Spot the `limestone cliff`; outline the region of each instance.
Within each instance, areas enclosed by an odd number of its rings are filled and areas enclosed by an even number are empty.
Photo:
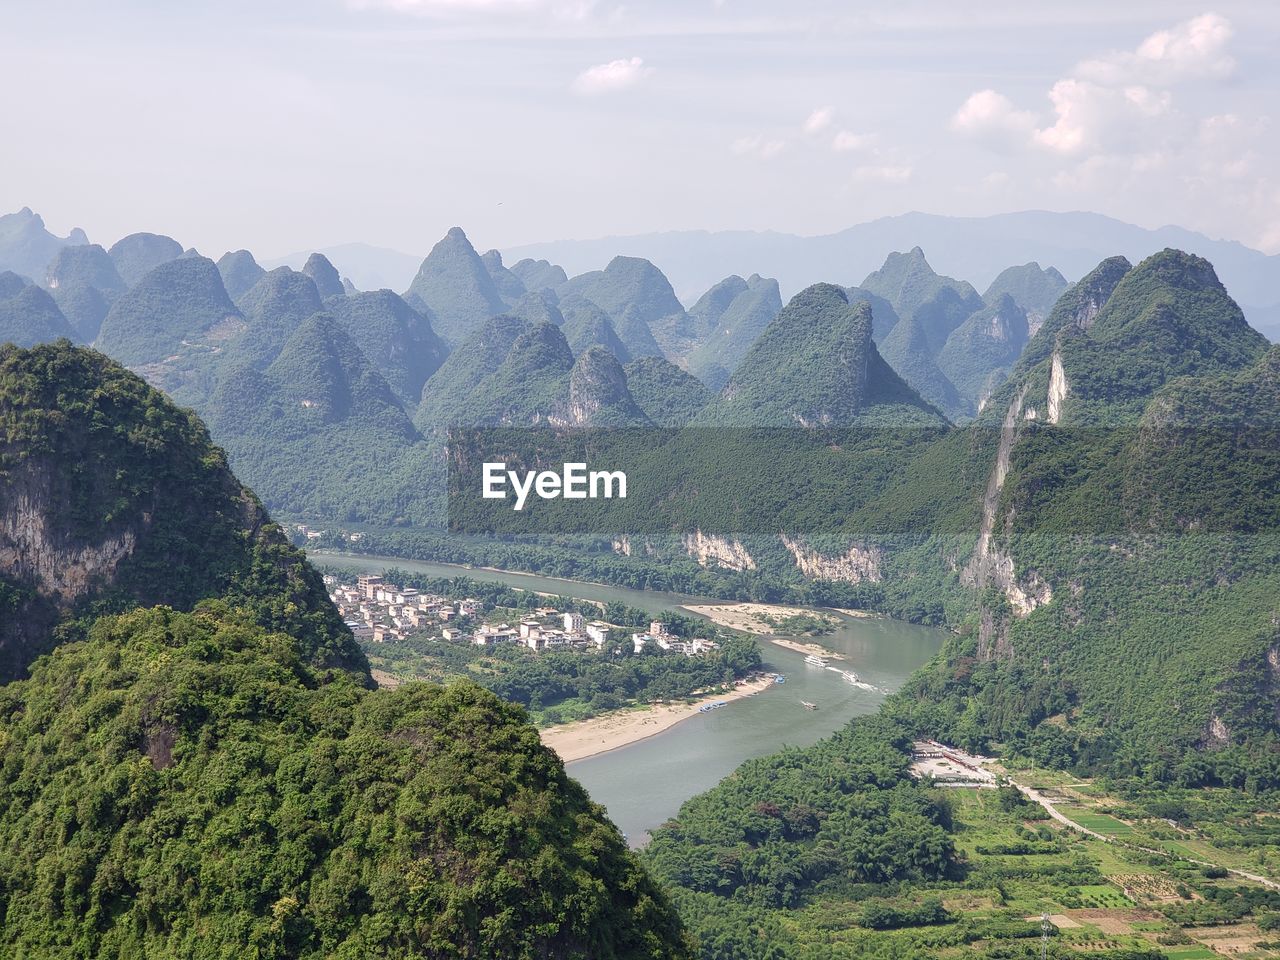
[[[742,543],[735,539],[729,539],[722,536],[704,534],[700,529],[683,536],[683,543],[686,554],[704,567],[719,566],[738,571],[755,570],[758,565]]]
[[[881,581],[881,568],[883,553],[879,547],[854,544],[843,554],[835,556],[824,555],[797,538],[791,538],[784,534],[780,537],[784,545],[793,556],[797,569],[810,579],[844,582],[854,584],[866,582],[877,583]]]
[[[83,615],[159,603],[187,610],[205,598],[226,597],[253,609],[264,627],[299,630],[314,638],[312,653],[324,664],[363,665],[363,657],[329,603],[319,579],[269,518],[256,498],[237,482],[200,422],[105,356],[63,342],[27,350],[0,348],[0,597],[6,615],[0,621],[0,680],[22,675],[32,660],[55,644],[54,626]]]

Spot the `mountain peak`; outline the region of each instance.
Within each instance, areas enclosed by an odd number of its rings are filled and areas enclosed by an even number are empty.
[[[494,248],[481,255],[481,260],[494,282],[503,298],[510,303],[514,303],[528,292],[524,283],[518,276],[504,266],[501,253]]]
[[[453,227],[432,249],[421,265],[404,298],[415,307],[424,306],[431,311],[436,330],[450,345],[457,346],[489,318],[506,310],[506,304],[489,271],[461,228]]]
[[[544,259],[537,260],[525,258],[512,265],[509,270],[519,278],[527,290],[532,292],[548,288],[554,288],[566,282],[568,278],[563,268]]]
[[[385,379],[375,370],[337,319],[326,311],[312,315],[302,322],[283,345],[279,355],[267,369],[267,375],[281,385],[282,392],[310,414],[328,422],[341,420],[359,411],[365,419],[399,410],[399,405]],[[410,431],[405,420],[406,437]]]
[[[312,252],[303,266],[302,272],[313,280],[322,299],[344,295],[346,291],[339,273],[327,257],[318,252]]]
[[[256,285],[266,273],[248,250],[227,251],[217,262],[217,268],[222,278],[226,290],[231,299],[237,301]]]
[[[52,291],[69,284],[85,284],[104,291],[119,293],[126,289],[126,284],[120,276],[112,259],[100,245],[94,244],[63,247],[57,254],[46,272],[46,284]]]
[[[627,348],[618,335],[614,326],[607,313],[591,301],[576,295],[571,295],[561,300],[559,312],[563,320],[563,334],[575,354],[580,354],[592,346],[599,345],[609,350],[622,362],[627,362],[630,358]]]
[[[389,289],[354,293],[327,301],[326,310],[340,322],[361,351],[383,376],[399,398],[407,405],[414,406],[419,402],[424,383],[440,367],[448,353],[447,347],[435,333],[429,320]]]
[[[570,373],[567,421],[571,426],[609,427],[645,425],[649,422],[628,389],[627,378],[621,365],[613,353],[598,344],[589,347],[579,356]]]
[[[171,237],[152,233],[140,232],[128,235],[115,242],[109,249],[108,253],[120,275],[128,285],[133,285],[150,271],[161,264],[177,258],[183,254],[183,247]]]
[[[178,258],[159,265],[115,301],[103,322],[95,345],[119,361],[137,366],[163,362],[182,351],[184,343],[199,340],[229,318],[239,319],[240,314],[226,293],[219,271],[212,261],[197,255]]]
[[[9,280],[5,285],[14,294],[7,298],[0,297],[0,343],[8,342],[22,346],[30,346],[60,338],[75,339],[76,333],[50,294],[34,284],[17,285]]]
[[[891,253],[880,269],[868,275],[860,287],[888,301],[901,318],[914,316],[920,323],[934,352],[938,351],[949,334],[971,314],[982,308],[983,302],[969,283],[938,275],[928,263],[919,246],[906,253]]]
[[[851,305],[843,287],[820,282],[796,294],[756,340],[732,376],[719,399],[700,414],[696,421],[703,425],[839,427],[858,425],[943,425],[946,420],[903,381],[881,357],[872,340],[872,310],[865,301]]]

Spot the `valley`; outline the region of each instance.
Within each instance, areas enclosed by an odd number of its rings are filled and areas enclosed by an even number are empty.
[[[772,630],[760,630],[761,680],[672,706],[620,705],[598,717],[542,730],[543,739],[564,758],[571,773],[606,809],[635,846],[641,844],[652,830],[678,811],[681,804],[734,770],[743,760],[789,746],[803,746],[831,733],[855,716],[871,712],[942,646],[943,632],[904,623],[811,611],[815,615],[835,620],[830,632],[819,638],[820,646],[772,636]],[[307,555],[325,568],[384,573],[389,577],[412,573],[435,578],[461,577],[495,583],[534,593],[548,604],[569,597],[602,606],[623,605],[656,616],[708,609],[705,598],[615,587],[515,573],[312,550]],[[853,686],[837,672],[808,666],[803,659],[815,648],[874,684],[874,691]],[[754,616],[795,616],[796,609],[754,605]],[[416,661],[407,660],[395,674],[400,681],[412,677]],[[366,641],[365,648],[373,664],[380,663],[380,644]],[[709,713],[698,713],[699,704],[725,701],[726,707]],[[818,703],[819,711],[804,711],[801,700]],[[776,673],[786,676],[785,684],[773,683]],[[751,625],[770,626],[765,620],[753,620]]]
[[[1273,853],[1280,782],[1276,605],[1280,560],[1280,351],[1255,330],[1207,260],[1169,248],[1135,263],[1111,255],[1075,278],[1034,261],[1001,268],[985,290],[936,272],[919,245],[892,252],[862,280],[834,276],[783,299],[774,279],[731,274],[685,305],[657,264],[622,254],[583,274],[476,250],[457,227],[435,245],[405,291],[359,291],[324,256],[267,271],[245,250],[211,260],[151,234],[108,249],[66,240],[43,279],[0,274],[0,332],[23,347],[4,348],[7,494],[0,642],[14,695],[46,706],[64,671],[84,669],[129,692],[152,674],[118,675],[113,643],[137,654],[176,642],[182,671],[201,658],[241,657],[249,686],[292,668],[288,710],[263,693],[238,732],[272,743],[261,776],[277,777],[289,751],[343,751],[347,729],[388,768],[375,788],[352,773],[325,807],[376,810],[383,796],[414,796],[437,817],[474,784],[516,825],[529,802],[547,811],[536,850],[599,890],[626,876],[625,898],[539,940],[589,954],[608,914],[657,955],[746,960],[1027,954],[1049,926],[1047,951],[1139,960],[1230,952],[1268,958],[1280,908]],[[140,691],[128,730],[163,780],[173,760],[198,803],[245,803],[197,777],[223,762],[182,695],[158,718]],[[918,776],[915,745],[930,740],[994,760],[982,789]],[[590,501],[529,492],[572,462],[626,476],[626,495]],[[270,935],[307,945],[372,937],[331,912]],[[468,469],[500,462],[526,493],[486,514]],[[440,857],[490,856],[481,806],[451,834],[432,836]],[[502,859],[448,887],[499,909]],[[285,899],[330,881],[328,853],[273,887]],[[19,815],[9,827],[43,862],[62,853]],[[63,796],[43,765],[36,785],[15,767],[11,795]],[[242,703],[233,690],[208,693],[199,709],[230,718]],[[461,921],[453,936],[507,950],[507,940]],[[439,782],[404,781],[416,748]],[[397,709],[427,718],[382,742]],[[30,887],[23,861],[0,865],[0,881]],[[73,505],[32,524],[31,501]],[[92,835],[100,845],[135,824],[117,819]],[[224,910],[225,933],[264,906]],[[474,716],[483,744],[447,733]],[[326,851],[366,842],[346,834],[315,842]],[[378,886],[381,909],[402,911],[400,894]],[[502,757],[518,755],[527,779],[509,779]],[[581,861],[574,830],[598,838]],[[175,916],[207,908],[174,895]],[[31,943],[36,927],[19,921],[14,943]],[[137,816],[173,815],[148,800]]]

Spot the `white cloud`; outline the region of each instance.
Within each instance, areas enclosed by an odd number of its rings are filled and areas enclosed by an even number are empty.
[[[630,57],[592,66],[580,73],[571,86],[575,92],[585,95],[600,95],[633,88],[652,72],[651,68],[645,68],[643,59],[639,57]]]
[[[827,106],[814,109],[809,115],[804,124],[804,132],[811,135],[819,133],[829,127],[834,117],[833,107]]]
[[[766,160],[771,159],[781,153],[787,146],[785,139],[767,138],[761,135],[753,135],[739,138],[732,143],[730,147],[731,152],[740,156],[752,156]]]
[[[950,126],[953,131],[1001,147],[1025,141],[1035,130],[1038,121],[1033,112],[1017,109],[1008,97],[992,89],[986,89],[971,94],[951,118]]]
[[[1054,113],[1054,123],[1034,132],[1034,142],[1052,151],[1067,155],[1127,152],[1144,149],[1166,140],[1181,127],[1186,131],[1186,121],[1174,112],[1171,93],[1142,86],[1112,87],[1085,80],[1070,78],[1056,82],[1049,94]]]
[[[1182,80],[1226,77],[1235,67],[1227,47],[1232,35],[1231,23],[1211,12],[1150,35],[1133,51],[1115,52],[1081,63],[1068,75],[1054,82],[1047,94],[1050,110],[1044,117],[1015,105],[1007,96],[991,88],[971,94],[953,116],[949,125],[954,132],[977,139],[998,150],[1034,145],[1061,157],[1083,159],[1099,156],[1132,155],[1136,162],[1149,162],[1150,155],[1188,144],[1195,137],[1196,121],[1179,112],[1171,87]]]
[[[1133,52],[1118,52],[1080,64],[1075,71],[1082,76],[1109,85],[1135,84],[1171,85],[1184,80],[1228,76],[1234,71],[1235,63],[1227,48],[1234,32],[1229,21],[1216,13],[1206,13],[1168,29],[1158,31],[1147,37]]]
[[[871,134],[858,134],[845,130],[841,130],[832,138],[831,149],[837,152],[852,152],[866,150],[872,147],[876,141],[876,137]]]

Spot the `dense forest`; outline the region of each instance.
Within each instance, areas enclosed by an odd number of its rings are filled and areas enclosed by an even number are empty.
[[[687,951],[679,919],[600,810],[541,743],[524,710],[468,682],[374,690],[366,661],[324,593],[320,578],[231,474],[197,419],[106,358],[63,342],[30,350],[0,349],[0,450],[7,483],[0,490],[0,515],[22,510],[29,521],[0,529],[0,603],[36,607],[54,622],[48,633],[6,632],[7,651],[30,675],[0,686],[0,851],[0,951],[7,956],[92,957],[474,957],[680,957]],[[52,567],[24,563],[31,555],[54,558]],[[167,504],[176,489],[185,497],[185,508]]]

